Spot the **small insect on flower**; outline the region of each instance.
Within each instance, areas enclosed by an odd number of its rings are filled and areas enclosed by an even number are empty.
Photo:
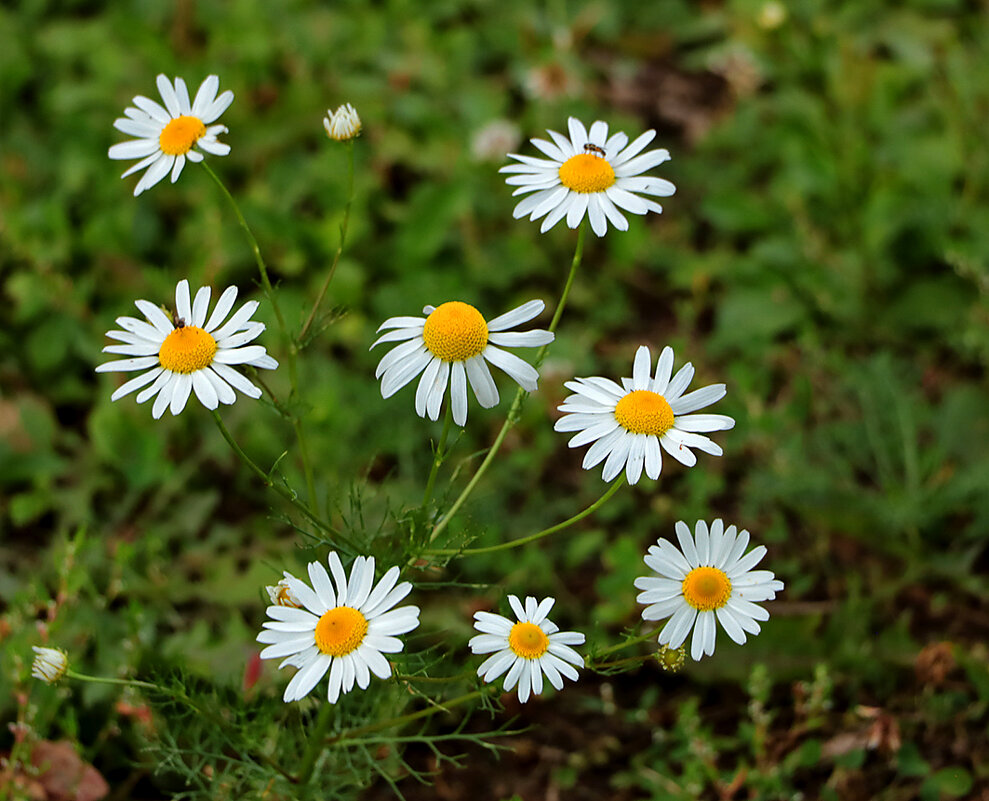
[[[261,390],[232,366],[243,364],[263,369],[274,369],[279,365],[261,345],[248,345],[266,329],[264,323],[249,320],[259,305],[257,301],[249,301],[227,319],[237,297],[237,288],[232,286],[225,290],[207,320],[211,290],[207,287],[200,288],[192,302],[188,280],[183,279],[176,285],[176,309],[171,318],[162,309],[146,300],[134,302],[148,322],[125,316],[116,319],[122,330],[110,330],[106,336],[121,343],[104,347],[103,351],[130,357],[98,365],[96,372],[125,371],[146,371],[121,385],[111,396],[112,401],[150,384],[135,397],[140,404],[156,396],[151,415],[158,420],[168,407],[175,416],[183,410],[192,391],[206,409],[216,409],[219,403],[232,404],[236,398],[235,389],[253,398],[261,397]]]
[[[548,597],[537,603],[534,597],[526,597],[524,608],[517,596],[508,595],[509,603],[518,620],[514,623],[503,616],[481,611],[475,613],[475,629],[482,633],[470,639],[469,646],[474,654],[494,653],[481,664],[477,671],[484,681],[489,683],[508,671],[503,687],[505,692],[510,692],[517,684],[519,702],[526,703],[531,695],[539,695],[542,691],[544,674],[556,690],[563,690],[563,676],[575,681],[579,678],[576,667],[584,667],[583,658],[570,646],[584,644],[585,635],[578,632],[563,632],[547,617],[555,602],[554,598]]]
[[[519,162],[501,167],[500,172],[510,174],[505,183],[517,187],[512,195],[530,194],[517,204],[512,214],[517,219],[527,215],[530,220],[544,218],[539,231],[546,232],[564,218],[571,229],[577,228],[586,215],[595,234],[603,237],[609,224],[620,231],[628,230],[629,222],[619,209],[638,215],[662,211],[662,206],[645,196],[667,197],[674,194],[675,186],[668,180],[643,174],[671,158],[667,149],[658,149],[641,153],[655,136],[655,130],[648,131],[629,144],[628,136],[620,131],[609,136],[607,122],[595,121],[588,130],[576,117],[568,120],[569,138],[555,131],[548,130],[551,141],[536,138],[530,142],[548,158],[509,153],[508,157]]]
[[[63,650],[45,647],[31,646],[36,655],[32,665],[32,676],[48,684],[52,684],[58,681],[66,672],[68,665],[67,655]]]

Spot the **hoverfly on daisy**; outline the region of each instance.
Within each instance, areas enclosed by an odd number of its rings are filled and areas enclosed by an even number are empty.
[[[643,133],[630,144],[626,133],[618,132],[608,137],[608,123],[596,120],[588,131],[581,121],[571,116],[568,121],[569,138],[555,131],[547,130],[552,141],[537,138],[530,141],[549,159],[516,154],[507,154],[519,163],[504,166],[498,171],[511,174],[505,183],[518,187],[512,195],[529,194],[514,209],[513,216],[517,219],[528,215],[531,221],[544,217],[540,230],[543,234],[563,218],[571,229],[577,228],[586,215],[595,234],[600,237],[605,235],[609,223],[618,230],[628,230],[628,222],[621,210],[638,215],[662,211],[662,206],[643,195],[665,197],[675,194],[675,185],[666,179],[642,174],[670,159],[668,149],[658,149],[641,153],[657,134],[653,129]]]

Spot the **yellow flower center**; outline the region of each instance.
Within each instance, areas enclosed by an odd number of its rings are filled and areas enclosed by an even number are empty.
[[[180,116],[171,120],[164,128],[159,137],[159,146],[163,153],[170,155],[185,155],[199,139],[206,134],[206,127],[200,119],[190,116]]]
[[[723,607],[729,600],[732,589],[731,582],[724,571],[713,567],[706,566],[695,568],[688,573],[682,583],[682,590],[684,598],[688,604],[700,611],[710,611]]]
[[[549,638],[538,625],[528,622],[518,622],[511,629],[508,639],[509,647],[519,657],[527,659],[539,659],[549,648]]]
[[[301,608],[302,604],[297,600],[286,583],[280,582],[278,583],[275,595],[275,605],[296,608]]]
[[[613,168],[607,160],[595,154],[586,152],[575,155],[562,164],[559,169],[559,177],[562,184],[573,191],[581,193],[593,193],[603,191],[615,183],[615,176]]]
[[[488,337],[488,326],[482,315],[471,305],[457,301],[443,303],[429,315],[424,325],[423,336],[424,342],[429,351],[446,362],[464,361],[480,354],[487,347]]]
[[[614,415],[619,424],[632,433],[661,436],[674,426],[674,415],[669,403],[662,395],[648,390],[635,390],[623,397],[616,405]]]
[[[336,657],[340,657],[349,654],[360,646],[368,630],[368,621],[357,609],[345,606],[337,606],[322,615],[315,628],[315,643],[321,652]]]
[[[212,362],[217,349],[217,343],[209,333],[196,326],[184,326],[175,329],[166,337],[159,350],[159,362],[163,368],[175,373],[193,373],[208,367]]]

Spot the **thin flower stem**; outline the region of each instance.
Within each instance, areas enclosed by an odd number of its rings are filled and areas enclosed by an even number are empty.
[[[424,493],[421,506],[424,510],[431,499],[439,468],[444,460],[446,455],[446,445],[452,422],[452,404],[447,404],[443,427],[441,433],[440,438],[436,446],[431,470]]]
[[[281,484],[274,481],[246,454],[233,438],[223,422],[218,411],[212,410],[213,417],[222,435],[230,447],[237,455],[262,481],[266,486],[274,490],[285,499],[318,528],[334,535],[352,547],[354,546],[345,538],[341,532],[320,519],[298,498],[296,494]]]
[[[492,546],[477,548],[459,549],[433,549],[425,552],[430,555],[466,556],[489,553],[519,547],[540,539],[564,529],[592,514],[613,496],[624,483],[624,473],[609,486],[604,494],[592,504],[569,519],[534,534]]]
[[[297,781],[300,785],[307,783],[311,776],[318,756],[325,748],[324,740],[327,728],[332,718],[333,705],[325,702],[320,708],[315,726],[309,738],[309,743],[300,766]]]
[[[645,654],[632,657],[628,657],[608,662],[596,662],[587,666],[588,669],[597,670],[604,668],[608,668],[632,664],[645,661],[652,658],[653,654]]]
[[[329,285],[333,278],[346,242],[350,213],[354,196],[354,143],[351,139],[346,144],[348,151],[348,194],[343,217],[340,227],[340,240],[329,271],[311,310],[308,315],[296,340],[299,346],[303,345],[306,336],[314,320],[326,293]]]
[[[498,685],[489,685],[482,688],[443,703],[428,707],[419,711],[353,729],[326,739],[326,744],[334,744],[348,741],[353,738],[394,727],[398,727],[422,718],[430,716],[439,712],[444,712],[453,707],[461,705],[490,692],[492,688]]]
[[[520,388],[517,392],[505,422],[501,428],[480,466],[452,505],[436,524],[430,536],[430,543],[446,528],[450,521],[473,491],[494,460],[509,431],[517,421],[524,401],[528,394],[524,389]],[[580,225],[575,251],[568,276],[548,330],[554,333],[561,318],[578,268],[582,260],[584,242],[587,225]],[[534,360],[534,365],[538,368],[544,359],[549,347],[549,343],[540,348]]]
[[[200,714],[212,718],[217,725],[227,725],[226,721],[221,720],[207,710],[198,705],[193,699],[184,693],[149,682],[133,679],[125,679],[91,676],[68,669],[65,674],[67,677],[84,682],[134,687],[151,690],[170,697],[185,704]],[[256,753],[252,755],[261,762],[273,768],[290,781],[295,781],[294,777],[271,758],[262,753]]]
[[[659,627],[644,634],[633,638],[628,639],[618,644],[594,653],[594,661],[587,663],[587,667],[594,667],[600,658],[623,649],[631,645],[637,644],[648,640],[658,635],[663,627]]]
[[[274,311],[281,336],[287,347],[289,375],[292,397],[298,397],[298,381],[296,360],[297,348],[295,341],[291,338],[267,272],[267,268],[258,243],[237,202],[220,178],[207,162],[203,160],[202,165],[217,185],[230,204],[246,236],[255,258],[259,271],[264,291]],[[292,423],[298,442],[310,506],[316,506],[315,482],[301,421],[293,413]]]
[[[218,186],[230,204],[247,238],[254,255],[260,274],[264,290],[273,307],[280,330],[283,338],[288,339],[287,327],[276,298],[268,275],[267,268],[256,239],[233,196],[219,177],[204,159],[202,166]],[[294,348],[290,348],[289,355],[290,364],[294,365]]]

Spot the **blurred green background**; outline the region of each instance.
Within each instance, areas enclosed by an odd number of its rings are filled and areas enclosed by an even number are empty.
[[[536,724],[498,764],[486,752],[439,776],[448,798],[699,798],[989,798],[989,594],[985,580],[989,558],[989,195],[989,17],[979,0],[831,1],[475,2],[50,2],[29,0],[0,7],[0,718],[28,720],[36,738],[68,738],[109,779],[114,798],[160,797],[129,738],[140,722],[104,688],[30,686],[30,645],[45,641],[66,648],[81,671],[132,676],[166,659],[237,689],[263,616],[259,587],[307,560],[278,502],[238,465],[199,404],[156,422],[132,397],[110,404],[115,377],[94,375],[105,333],[138,297],[169,305],[180,277],[261,297],[251,253],[216,187],[196,164],[137,198],[106,149],[125,138],[110,126],[137,93],[155,97],[155,75],[182,76],[193,89],[211,72],[237,97],[222,119],[232,154],[210,161],[237,197],[264,250],[289,321],[298,328],[332,260],[346,196],[346,149],[327,140],[319,120],[327,108],[351,101],[363,117],[349,242],[328,296],[332,319],[301,357],[302,399],[322,504],[348,525],[372,531],[420,498],[439,426],[414,416],[411,388],[382,401],[367,348],[381,320],[455,298],[475,303],[489,318],[536,296],[552,305],[565,277],[576,234],[510,218],[514,202],[497,171],[507,151],[535,153],[526,140],[575,116],[630,133],[654,127],[674,158],[657,171],[679,187],[660,217],[632,218],[629,232],[589,239],[582,268],[539,386],[495,466],[454,527],[484,545],[541,530],[595,500],[605,487],[551,427],[572,375],[628,375],[637,345],[671,346],[698,369],[696,385],[725,380],[736,429],[716,437],[726,452],[687,471],[667,459],[661,480],[626,489],[578,530],[534,547],[460,561],[448,576],[475,587],[455,595],[417,590],[427,636],[448,641],[466,665],[471,610],[513,593],[557,596],[556,621],[604,646],[638,623],[632,583],[646,547],[681,519],[725,517],[770,548],[764,564],[787,584],[760,636],[740,648],[721,635],[716,655],[672,677],[650,662],[628,675],[593,676],[524,710],[522,721]],[[286,474],[301,489],[291,429],[270,405],[241,400],[223,415],[248,452],[267,467],[287,449]],[[493,439],[508,405],[486,411],[473,404],[455,455],[464,460]],[[267,348],[283,360],[270,308],[262,306]],[[278,694],[285,679],[268,670],[256,692]],[[288,376],[279,370],[270,384],[285,396]],[[399,783],[411,799],[435,792]]]

